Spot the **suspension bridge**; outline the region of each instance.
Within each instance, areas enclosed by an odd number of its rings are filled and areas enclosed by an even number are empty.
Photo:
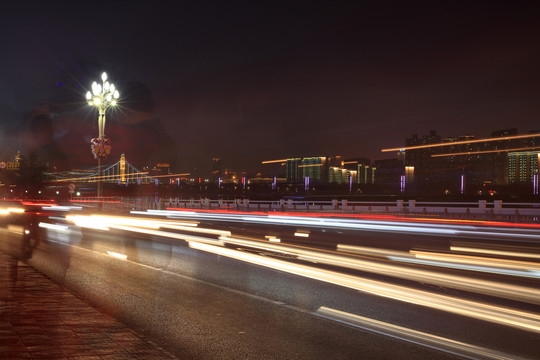
[[[105,165],[100,176],[98,169],[66,171],[62,172],[46,172],[45,175],[50,180],[58,182],[96,182],[98,181],[111,183],[126,184],[130,183],[143,184],[154,183],[158,179],[155,177],[149,176],[147,172],[140,171],[127,161],[123,153],[119,161],[111,165]]]

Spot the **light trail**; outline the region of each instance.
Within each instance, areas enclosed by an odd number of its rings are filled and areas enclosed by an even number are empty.
[[[44,228],[59,231],[63,232],[67,232],[69,229],[69,227],[68,226],[55,224],[40,222],[38,226],[42,228]]]
[[[392,284],[368,279],[298,264],[207,244],[190,241],[189,246],[197,250],[208,252],[265,267],[349,288],[379,296],[461,315],[537,333],[540,333],[540,315],[538,314],[459,298]]]
[[[248,240],[236,237],[221,236],[219,239],[225,243],[295,256],[299,260],[329,265],[388,276],[463,290],[536,304],[540,304],[540,289],[497,282],[493,281],[476,279],[466,276],[453,275],[425,269],[417,269],[401,265],[382,263],[378,261],[368,260],[350,256],[345,256],[339,253],[327,252],[294,245],[271,244],[261,241]],[[540,273],[514,270],[513,272],[507,271],[507,274],[531,277],[539,277]],[[416,262],[414,258],[387,256],[391,261]],[[434,261],[429,264],[426,260],[419,263],[431,265],[459,268],[453,264],[446,264]],[[504,269],[489,269],[489,272],[504,273]],[[468,265],[469,269],[476,269],[473,265]],[[483,271],[488,272],[488,268]]]
[[[135,227],[139,227],[157,229],[160,227],[154,221],[145,219],[141,219],[120,217],[113,216],[93,215],[88,216],[82,215],[76,215],[74,216],[67,216],[66,220],[75,222],[74,223],[78,226],[91,228],[105,230],[115,225],[127,225]]]
[[[504,259],[494,258],[490,258],[474,256],[453,254],[431,252],[411,250],[410,253],[416,257],[416,258],[448,262],[460,264],[471,264],[481,266],[495,267],[501,269],[509,269],[529,271],[533,271],[540,275],[540,263],[536,263],[524,261]]]
[[[230,235],[230,231],[224,231],[211,229],[207,229],[190,226],[183,226],[171,224],[145,219],[137,219],[112,216],[93,215],[87,216],[78,215],[66,217],[66,220],[74,222],[77,226],[100,230],[108,231],[110,228],[145,234],[188,241],[196,241],[205,242],[209,241],[213,244],[222,246],[222,242],[218,240],[209,240],[203,237],[166,231],[156,230],[164,225],[176,230],[183,230],[193,232],[197,232],[215,235]]]
[[[81,210],[84,208],[80,206],[63,206],[57,205],[59,206],[46,206],[42,207],[43,210],[48,211],[64,211],[64,212],[76,210]]]
[[[366,220],[343,218],[273,215],[262,213],[255,213],[239,212],[235,213],[227,212],[220,212],[216,213],[206,212],[163,210],[149,210],[146,214],[166,216],[170,218],[187,218],[210,219],[220,221],[226,221],[260,223],[282,225],[307,226],[322,228],[330,228],[357,230],[366,230],[387,232],[438,235],[458,237],[465,237],[498,239],[511,237],[515,239],[532,240],[537,240],[539,235],[537,230],[526,229],[520,232],[511,229],[497,228],[483,228],[470,225],[456,224],[424,223],[400,221],[390,221]],[[143,214],[146,212],[131,212],[135,214]],[[538,224],[524,224],[538,226]],[[524,231],[531,230],[530,234]]]
[[[270,242],[280,243],[281,241],[281,239],[275,236],[271,235],[266,235],[265,238]]]
[[[532,278],[540,278],[540,265],[530,262],[491,258],[443,253],[411,250],[407,252],[365,247],[351,245],[337,244],[337,251],[381,257],[394,261],[457,269],[525,277]]]
[[[272,160],[262,161],[262,164],[279,163],[285,162],[288,160],[286,159],[282,159],[278,160]]]
[[[76,224],[85,227],[92,227],[95,223],[96,229],[103,229],[123,225],[138,228],[156,229],[165,228],[184,231],[227,236],[231,235],[230,231],[219,230],[197,227],[199,223],[193,222],[169,222],[146,219],[135,218],[114,216],[92,215],[87,216],[78,215],[74,216],[69,216],[65,219],[72,221]]]
[[[0,209],[0,215],[8,215],[12,213],[24,213],[25,210],[22,208],[2,208],[4,209]]]
[[[179,226],[171,222],[140,219],[130,221],[107,217],[94,216],[93,219],[102,219],[101,227],[112,228],[180,239],[188,242],[197,240],[186,235],[156,230],[161,227],[175,230],[194,231],[219,236],[219,241],[212,242],[221,246],[225,243],[294,256],[299,260],[330,265],[345,268],[447,287],[536,304],[540,304],[540,290],[528,287],[493,281],[475,279],[468,276],[451,275],[427,269],[417,269],[402,265],[382,263],[378,261],[362,259],[337,253],[324,252],[311,249],[272,243],[272,239],[268,240],[233,237],[229,231]],[[502,235],[493,229],[486,231],[479,230],[471,226],[431,224],[415,224],[396,222],[369,221],[345,219],[311,218],[284,216],[272,216],[237,214],[200,214],[196,212],[185,212],[180,217],[234,221],[317,227],[329,228],[362,229],[397,232],[405,232],[452,235],[456,236],[464,234],[482,236]],[[502,261],[487,258],[450,256],[445,254],[414,251],[408,253],[339,245],[337,249],[342,251],[365,252],[403,263],[412,263],[431,266],[532,278],[540,278],[540,267],[510,260]],[[517,236],[523,238],[538,238],[534,233],[519,233],[507,231],[504,236]],[[309,232],[305,230],[296,230],[295,236],[309,236]],[[168,210],[167,217],[172,214]]]
[[[483,154],[490,153],[511,152],[518,151],[533,150],[540,149],[540,147],[538,146],[535,146],[531,147],[526,147],[518,148],[506,149],[490,150],[480,151],[464,152],[454,153],[436,154],[432,154],[431,157],[444,157],[455,156],[470,155]]]
[[[66,220],[71,221],[76,225],[80,227],[98,230],[108,231],[109,229],[100,218],[93,218],[90,216],[85,216],[77,215],[75,216],[70,216],[66,217]]]
[[[532,269],[528,270],[519,270],[497,267],[492,267],[484,265],[466,264],[457,264],[453,262],[448,262],[437,260],[428,260],[406,257],[391,256],[387,259],[394,261],[422,265],[426,265],[434,267],[442,267],[463,270],[496,274],[522,277],[529,278],[540,278],[540,272]],[[514,299],[527,301],[522,298],[515,297]],[[486,294],[490,294],[489,290]]]
[[[532,138],[536,137],[540,137],[540,133],[535,134],[519,135],[493,138],[477,139],[442,143],[430,144],[414,146],[402,147],[398,148],[382,149],[381,152],[400,151],[412,150],[417,149],[437,147],[451,146],[467,144],[477,143],[498,141],[518,139]]]
[[[245,222],[303,226],[321,227],[325,228],[332,227],[346,229],[365,229],[387,231],[407,232],[418,233],[428,233],[427,225],[419,224],[416,226],[407,223],[403,225],[388,225],[388,222],[383,222],[342,219],[331,219],[290,216],[268,215],[250,215],[250,213],[232,214],[224,213],[215,214],[191,212],[167,211],[168,212],[158,211],[150,211],[146,214],[161,214],[169,217],[211,219],[221,221],[226,221]],[[446,235],[456,235],[457,230],[438,227],[436,223],[431,225],[429,230],[430,234],[434,232]],[[141,212],[131,212],[135,214],[141,214]]]
[[[540,259],[540,254],[520,252],[509,251],[492,249],[488,249],[476,248],[461,246],[452,246],[449,248],[453,251],[462,252],[477,253],[493,255],[499,255],[515,257],[519,257],[536,259]]]
[[[183,240],[187,242],[192,241],[197,241],[203,243],[208,243],[214,246],[215,245],[223,246],[223,244],[220,240],[185,234],[175,233],[157,230],[141,228],[118,225],[110,226],[116,229],[145,234],[150,235],[158,236],[166,238],[170,238],[174,239]]]
[[[148,172],[139,172],[137,173],[131,173],[123,175],[120,174],[116,175],[108,175],[96,176],[92,175],[84,177],[71,178],[59,179],[53,180],[53,182],[85,182],[83,181],[94,182],[98,180],[96,179],[106,179],[110,180],[117,179],[121,179],[122,177],[129,178],[136,178],[140,175],[144,175],[148,176]]]
[[[190,173],[177,173],[173,174],[157,175],[153,175],[150,177],[154,178],[169,177],[173,177],[188,176],[192,174]]]
[[[377,320],[322,306],[318,308],[314,314],[328,319],[381,334],[386,336],[390,336],[407,341],[456,355],[473,359],[521,360],[526,359],[515,355],[506,354],[498,351],[446,338]]]
[[[306,227],[346,229],[376,229],[380,231],[401,232],[402,227],[412,232],[462,235],[467,232],[487,236],[497,233],[497,228],[482,229],[469,225],[427,224],[417,223],[372,221],[353,219],[325,218],[309,218],[280,215],[276,216],[240,214],[200,214],[196,212],[187,212],[179,215],[177,211],[158,213],[170,218],[166,220],[158,219],[95,215],[67,217],[76,224],[91,225],[98,229],[114,229],[185,241],[191,248],[249,263],[387,298],[494,323],[540,334],[540,314],[442,294],[370,279],[333,270],[320,269],[313,265],[304,265],[268,256],[268,252],[296,257],[296,260],[328,265],[446,287],[535,304],[540,304],[540,289],[473,278],[471,276],[446,274],[433,270],[367,259],[344,252],[382,257],[393,261],[412,262],[430,266],[449,267],[465,270],[483,271],[516,276],[540,277],[540,265],[524,261],[500,259],[496,258],[413,250],[406,252],[339,244],[336,251],[325,251],[303,246],[283,245],[276,235],[266,235],[264,239],[245,238],[234,236],[228,231],[200,227],[197,221],[201,219],[223,220],[234,222],[252,222],[265,224],[288,225],[291,236],[295,232],[308,234]],[[423,339],[435,346],[450,346],[447,338],[441,342],[432,335],[398,327],[385,327],[399,336]],[[512,237],[515,233],[523,239],[537,238],[537,234],[532,230],[520,233],[513,229],[504,229],[504,234],[498,233],[500,237]],[[127,255],[109,249],[105,251],[109,256],[122,260],[127,260]],[[232,248],[234,246],[261,250],[265,256]],[[174,231],[199,232],[210,236],[206,237],[179,233]],[[147,215],[158,215],[154,212],[138,212]],[[514,256],[521,252],[513,251]],[[289,228],[292,223],[296,229]]]
[[[486,294],[535,303],[540,301],[540,292],[533,292],[528,288],[522,288],[491,282],[474,281],[463,277],[450,276],[426,270],[416,270],[395,265],[385,265],[366,260],[353,260],[333,255],[323,255],[319,252],[302,253],[298,248],[293,251],[289,247],[288,252],[302,260],[314,261],[358,270],[390,275],[401,278],[447,286],[465,290],[471,290]],[[191,223],[187,226],[178,225],[173,222],[168,222],[146,219],[103,216],[99,215],[83,216],[78,215],[66,218],[73,221],[80,226],[104,230],[111,228],[126,229],[121,226],[128,226],[130,231],[137,231],[133,228],[144,228],[156,230],[162,228],[216,235],[231,242],[239,243],[238,239],[232,240],[230,231],[200,228],[196,227]],[[492,261],[474,262],[470,258],[468,263],[462,259],[458,262],[455,257],[452,262],[448,256],[443,260],[441,255],[436,259],[427,259],[428,254],[418,254],[414,257],[398,253],[390,254],[385,255],[388,260],[474,271],[478,271],[534,278],[540,277],[540,269],[533,267],[525,268],[526,264],[512,264],[507,261],[504,265],[496,264]],[[293,218],[295,224],[318,226],[358,226],[372,229],[375,225],[378,230],[382,225],[366,224],[353,224],[349,221],[343,222],[318,218],[305,220]],[[240,216],[242,220],[266,220],[290,223],[292,219],[280,217],[274,218]],[[161,231],[158,236],[169,237],[179,237],[170,232]],[[309,237],[309,232],[299,230],[293,235],[305,237]],[[396,226],[382,226],[383,229],[396,230]],[[241,245],[250,246],[259,246],[252,242],[248,244],[244,241]],[[277,251],[276,247],[271,250],[267,245],[266,250]],[[406,228],[410,231],[418,231],[418,229]],[[179,238],[186,240],[185,235]],[[429,231],[435,230],[429,226]],[[381,250],[375,250],[381,255]],[[358,247],[353,248],[358,251]]]
[[[159,228],[165,228],[177,230],[181,230],[185,231],[203,233],[207,234],[220,235],[230,236],[232,232],[228,231],[220,230],[204,228],[177,225],[166,223],[163,224],[158,222],[157,224],[161,227]]]
[[[504,227],[512,228],[516,228],[520,231],[540,231],[540,224],[522,223],[515,223],[495,221],[465,220],[437,218],[414,217],[414,218],[392,215],[357,214],[339,213],[341,214],[329,213],[299,212],[285,212],[273,211],[269,212],[261,211],[246,211],[219,209],[218,210],[183,208],[168,208],[165,210],[131,211],[132,214],[163,216],[171,218],[180,218],[184,216],[208,216],[217,220],[222,219],[229,218],[233,219],[243,215],[258,216],[277,216],[297,218],[319,219],[321,218],[336,219],[344,221],[351,220],[355,221],[378,222],[394,222],[404,224],[414,224],[428,226],[442,226],[449,225],[466,227],[472,229],[476,229],[480,228],[487,229],[491,226],[498,231],[510,231]]]
[[[122,260],[127,260],[128,256],[124,254],[119,253],[111,251],[106,251],[108,255],[117,259]]]
[[[389,256],[407,256],[408,254],[407,252],[384,249],[378,248],[364,247],[352,245],[344,244],[337,244],[337,251],[349,252],[351,253],[382,257],[386,258]]]

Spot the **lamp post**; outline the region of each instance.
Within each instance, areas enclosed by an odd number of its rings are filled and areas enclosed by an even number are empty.
[[[97,108],[99,113],[98,122],[98,131],[99,133],[97,138],[92,139],[91,144],[92,153],[98,161],[97,194],[98,200],[99,202],[102,195],[102,160],[106,158],[110,152],[110,141],[106,138],[104,133],[105,125],[105,116],[106,110],[117,105],[117,102],[120,95],[114,84],[107,82],[107,75],[104,71],[101,76],[102,83],[92,82],[92,91],[87,91],[86,98],[89,105]]]

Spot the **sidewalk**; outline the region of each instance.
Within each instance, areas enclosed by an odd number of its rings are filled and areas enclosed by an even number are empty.
[[[17,261],[0,251],[0,359],[151,359],[178,359],[176,357],[146,338],[141,334],[89,305],[29,266]]]

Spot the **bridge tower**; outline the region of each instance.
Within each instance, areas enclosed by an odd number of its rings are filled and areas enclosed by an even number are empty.
[[[125,156],[126,155],[122,154],[120,160],[120,165],[119,163],[120,171],[120,179],[121,183],[126,183],[126,178],[125,174],[126,166],[126,161]]]

